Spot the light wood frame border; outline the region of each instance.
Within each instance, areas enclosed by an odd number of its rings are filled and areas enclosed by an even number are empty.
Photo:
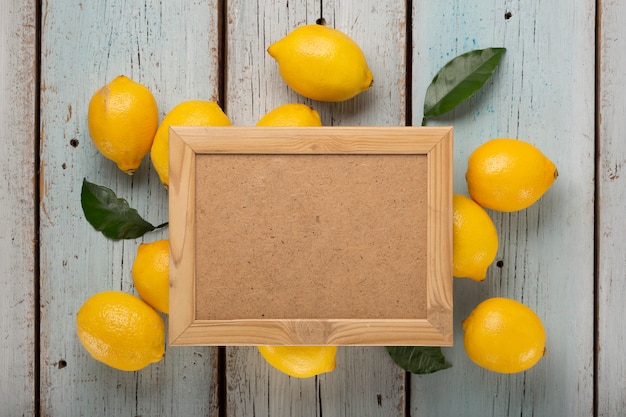
[[[170,272],[170,305],[168,338],[171,345],[400,345],[446,346],[452,345],[453,334],[452,261],[452,165],[453,127],[316,127],[312,128],[262,127],[171,127],[170,132],[169,206]],[[196,320],[195,261],[196,232],[195,227],[195,157],[200,154],[372,154],[422,154],[427,156],[427,194],[427,319],[378,320],[338,319],[313,320],[307,319],[272,320]]]

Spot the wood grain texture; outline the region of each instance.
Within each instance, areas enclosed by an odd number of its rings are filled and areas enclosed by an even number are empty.
[[[556,164],[561,175],[540,202],[523,212],[507,214],[490,212],[501,237],[499,254],[485,282],[454,281],[455,347],[443,349],[453,368],[430,375],[410,376],[410,384],[382,347],[339,347],[335,372],[303,380],[288,377],[268,365],[254,347],[227,348],[224,416],[519,416],[616,416],[625,410],[623,355],[626,263],[623,240],[624,162],[624,49],[624,1],[455,0],[409,2],[412,21],[412,87],[406,92],[406,2],[390,0],[283,0],[264,2],[239,0],[198,2],[145,0],[137,3],[113,0],[20,3],[10,0],[0,3],[0,113],[2,154],[0,192],[0,330],[4,334],[0,347],[0,414],[62,416],[218,416],[216,349],[168,346],[165,361],[135,373],[118,372],[91,359],[79,343],[74,330],[75,314],[84,299],[96,291],[116,289],[134,292],[129,272],[139,243],[168,236],[167,229],[122,243],[108,240],[87,225],[79,205],[82,178],[113,188],[154,225],[168,218],[167,195],[148,159],[133,177],[126,176],[97,152],[88,139],[86,115],[88,101],[95,90],[122,73],[151,87],[158,101],[161,117],[179,101],[196,98],[218,100],[220,69],[225,69],[225,110],[235,124],[252,126],[268,110],[287,102],[304,102],[318,110],[325,126],[404,126],[406,104],[412,105],[412,123],[421,122],[424,91],[437,70],[452,57],[471,49],[505,45],[507,52],[492,80],[474,97],[451,114],[429,122],[433,125],[455,125],[455,192],[466,194],[464,176],[468,154],[483,141],[496,136],[518,137],[538,145]],[[327,24],[346,32],[362,46],[374,73],[374,87],[356,98],[343,103],[317,103],[299,97],[285,85],[265,48],[300,24],[315,22],[322,14]],[[482,300],[499,294],[518,299],[537,311],[548,331],[548,354],[534,369],[517,375],[498,375],[482,370],[469,361],[462,348],[461,320]],[[41,260],[41,380],[36,382],[36,306],[37,250]],[[41,165],[36,167],[36,59],[41,58]],[[593,374],[594,248],[597,255],[597,375]],[[223,61],[218,60],[218,5],[227,7],[224,23],[227,43]],[[594,78],[595,4],[600,5],[600,71]],[[594,84],[600,80],[599,148],[594,150]],[[42,56],[36,56],[36,7],[42,7]],[[38,242],[33,201],[40,192],[41,235]],[[597,171],[596,225],[597,246],[594,242],[594,175]],[[36,403],[36,383],[41,387],[41,404]],[[597,403],[593,403],[594,375],[597,379]],[[39,167],[42,182],[34,183]]]
[[[413,121],[421,123],[424,93],[436,71],[452,58],[471,49],[503,46],[508,49],[492,80],[475,96],[451,114],[432,120],[430,124],[453,124],[455,128],[455,193],[468,194],[464,177],[469,153],[478,146],[493,137],[515,137],[536,144],[557,166],[561,176],[537,204],[523,211],[509,214],[490,212],[499,233],[500,246],[496,259],[484,282],[456,279],[454,286],[455,318],[455,347],[443,351],[453,367],[440,373],[412,377],[411,410],[413,416],[518,415],[564,415],[591,416],[593,411],[594,152],[594,1],[585,1],[574,4],[567,1],[494,2],[413,2]],[[463,349],[461,322],[481,300],[495,296],[510,297],[522,302],[536,311],[546,327],[548,355],[532,369],[520,374],[500,375],[480,369],[469,360]],[[567,42],[560,36],[567,33]]]
[[[451,168],[446,159],[451,152],[452,140],[452,129],[448,127],[357,127],[345,126],[299,127],[295,128],[285,127],[250,127],[179,127],[175,129],[175,135],[184,137],[185,144],[196,153],[207,154],[326,154],[356,154],[369,155],[400,154],[428,154],[440,145],[444,149],[433,169],[442,167],[446,170]]]
[[[231,127],[172,128],[170,138],[170,164],[173,180],[170,185],[170,221],[172,237],[170,340],[175,344],[228,345],[290,344],[297,345],[450,345],[452,333],[452,282],[451,278],[452,236],[452,127]]]
[[[169,208],[170,278],[170,306],[178,306],[170,309],[168,336],[168,344],[179,345],[181,336],[196,319],[195,293],[196,266],[195,262],[196,246],[195,221],[195,192],[196,152],[189,146],[185,142],[177,132],[170,128],[169,150],[170,156],[168,199]]]
[[[614,0],[601,2],[600,56],[599,91],[599,143],[597,172],[598,176],[598,198],[599,208],[597,229],[598,261],[598,363],[597,371],[598,395],[598,416],[605,417],[622,415],[626,409],[626,395],[624,391],[626,370],[626,363],[622,360],[626,330],[624,294],[626,294],[626,249],[624,243],[626,228],[624,217],[626,197],[626,178],[622,170],[626,167],[626,144],[622,136],[626,128],[626,69],[626,37],[624,33],[623,17],[626,12],[626,3]]]
[[[403,391],[405,380],[404,372],[389,372],[398,368],[383,348],[375,347],[366,348],[350,347],[339,347],[336,356],[337,367],[334,371],[311,378],[303,379],[292,378],[271,367],[260,355],[256,347],[227,349],[227,362],[229,367],[228,382],[228,410],[236,410],[238,416],[318,416],[322,415],[339,416],[404,416],[405,402]]]
[[[258,344],[350,345],[447,344],[451,339],[452,285],[450,277],[451,252],[452,128],[370,127],[325,127],[309,128],[231,127],[221,128],[176,128],[170,138],[171,168],[176,180],[172,183],[170,200],[173,210],[170,217],[174,232],[182,236],[172,241],[172,314],[178,324],[194,327],[193,340],[176,329],[174,340],[211,345]],[[189,317],[189,305],[195,305],[195,317]],[[301,208],[315,207],[315,217]],[[314,282],[302,270],[317,274]],[[346,283],[356,278],[360,281],[347,288]],[[191,147],[196,153],[195,161],[189,154]],[[424,189],[424,199],[414,191]],[[294,252],[305,255],[294,258]],[[204,300],[215,298],[209,305]],[[190,271],[195,279],[190,283]]]
[[[390,126],[405,125],[406,23],[405,5],[400,2],[377,2],[373,0],[341,3],[330,0],[302,1],[278,1],[265,4],[238,0],[228,3],[227,22],[226,75],[226,111],[235,125],[253,125],[266,113],[278,106],[287,103],[306,103],[318,111],[325,126],[343,125],[348,126]],[[320,17],[321,11],[326,24],[347,34],[362,48],[374,77],[374,84],[370,89],[351,100],[338,103],[317,102],[300,96],[288,87],[280,76],[276,61],[265,52],[269,45],[285,36],[292,30],[301,25],[315,23]]]
[[[216,350],[207,348],[182,348],[167,347],[165,360],[137,372],[129,373],[115,370],[93,360],[80,344],[75,331],[75,314],[82,303],[93,293],[106,290],[121,290],[134,293],[130,271],[139,244],[167,237],[167,229],[145,235],[141,240],[112,241],[97,232],[85,221],[80,204],[80,189],[83,178],[112,189],[153,225],[167,221],[167,194],[147,157],[132,178],[118,170],[113,163],[101,156],[91,143],[87,127],[87,107],[92,93],[118,75],[123,74],[151,88],[158,103],[161,117],[180,101],[192,99],[214,99],[218,96],[217,13],[216,2],[154,1],[131,3],[103,1],[85,2],[43,2],[41,122],[42,126],[41,211],[41,316],[42,343],[41,366],[41,410],[46,416],[111,415],[208,416],[217,414]]]
[[[36,281],[36,227],[35,223],[36,175],[35,159],[36,139],[36,3],[18,1],[5,1],[0,4],[0,118],[0,146],[2,150],[2,161],[0,165],[0,206],[2,214],[0,218],[0,308],[2,315],[0,326],[1,339],[0,346],[0,400],[3,414],[18,416],[32,415],[35,409],[36,345],[35,341]]]
[[[267,112],[284,103],[297,102],[309,104],[319,113],[325,126],[396,126],[405,124],[405,34],[406,12],[404,2],[382,2],[369,0],[356,2],[306,1],[249,2],[242,1],[228,1],[226,36],[226,112],[236,125],[252,125]],[[391,364],[387,353],[383,347],[354,347],[342,349],[337,358],[337,369],[331,373],[311,380],[295,380],[266,365],[255,347],[240,347],[227,349],[227,373],[228,389],[227,414],[241,416],[264,415],[286,415],[383,416],[404,415],[404,372],[398,367]],[[324,103],[312,102],[297,95],[287,87],[280,77],[276,63],[265,51],[271,43],[281,38],[299,25],[316,22],[322,12],[327,25],[346,32],[361,46],[374,74],[374,87],[354,99],[341,103]]]

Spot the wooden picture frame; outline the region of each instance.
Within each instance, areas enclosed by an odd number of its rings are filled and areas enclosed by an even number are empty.
[[[174,345],[452,345],[452,170],[453,128],[445,127],[174,127],[170,128],[169,204],[170,280],[169,344]]]

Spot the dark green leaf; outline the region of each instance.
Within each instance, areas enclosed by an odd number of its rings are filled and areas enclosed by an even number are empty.
[[[474,50],[460,55],[449,62],[436,74],[427,90],[424,105],[424,118],[439,116],[451,110],[478,91],[495,71],[506,49],[502,48],[489,48],[480,50]]]
[[[155,230],[155,226],[142,219],[135,209],[131,208],[126,200],[117,197],[111,189],[91,183],[84,178],[81,193],[81,203],[84,214],[89,223],[97,230],[102,232],[105,236],[114,239],[130,239],[139,237],[147,232]]]
[[[406,346],[395,346],[386,348],[394,362],[405,370],[415,374],[426,374],[433,373],[440,370],[450,368],[452,365],[446,361],[440,347]]]

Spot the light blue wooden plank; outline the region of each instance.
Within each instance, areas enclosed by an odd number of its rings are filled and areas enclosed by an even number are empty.
[[[624,294],[626,294],[626,246],[623,241],[626,234],[625,208],[626,196],[626,177],[623,172],[626,162],[626,144],[624,140],[626,129],[626,54],[626,31],[622,21],[626,10],[626,4],[622,1],[601,2],[599,97],[600,108],[598,178],[599,182],[598,197],[599,216],[598,221],[598,388],[598,416],[607,417],[623,414],[626,409],[625,379],[626,369],[623,352],[626,329]]]
[[[254,125],[261,116],[278,105],[290,102],[307,103],[318,111],[325,125],[405,125],[405,22],[406,12],[404,2],[362,0],[345,2],[325,1],[321,9],[319,2],[301,1],[283,1],[266,4],[241,1],[228,1],[226,110],[237,125]],[[237,416],[316,416],[320,415],[341,416],[403,416],[405,407],[405,383],[403,370],[394,364],[383,347],[343,347],[338,350],[336,370],[315,378],[299,380],[283,374],[267,365],[255,347],[236,347],[227,349],[227,414]],[[266,52],[268,46],[302,24],[315,23],[320,16],[320,9],[328,25],[344,31],[362,47],[374,74],[375,81],[372,89],[351,100],[341,103],[322,103],[303,98],[289,89],[280,77],[277,64]]]
[[[405,415],[405,374],[395,365],[383,347],[338,347],[336,360],[337,366],[333,372],[310,378],[302,379],[292,378],[273,368],[263,360],[255,347],[241,347],[227,349],[228,372],[227,377],[228,395],[227,414],[239,416],[314,416],[327,415],[335,417],[344,416],[370,416],[401,417]]]
[[[0,295],[0,376],[0,403],[2,407],[1,414],[16,416],[34,415],[35,406],[35,348],[35,300],[36,228],[35,224],[36,172],[35,160],[36,68],[36,3],[17,1],[0,2],[0,127],[0,147],[2,151],[2,161],[0,165]]]
[[[80,190],[83,178],[111,188],[151,223],[159,224],[167,220],[167,194],[146,156],[140,169],[131,177],[119,171],[113,163],[102,157],[91,143],[87,127],[87,107],[92,93],[118,75],[124,74],[148,86],[154,93],[162,116],[180,101],[191,99],[215,99],[218,94],[217,20],[218,16],[216,2],[154,1],[131,3],[121,1],[67,2],[43,3],[42,76],[42,152],[41,249],[42,413],[48,416],[111,415],[205,416],[217,414],[216,350],[212,348],[167,348],[165,359],[138,372],[129,373],[115,370],[93,360],[81,346],[75,331],[75,314],[82,303],[93,293],[106,290],[121,290],[134,293],[130,272],[138,244],[167,237],[167,229],[149,234],[142,239],[112,242],[96,231],[84,219],[80,205]]]
[[[560,174],[555,184],[537,204],[523,211],[511,214],[490,212],[499,232],[500,246],[496,261],[502,261],[502,267],[492,266],[485,281],[480,283],[456,279],[454,290],[455,312],[455,347],[443,350],[454,368],[431,375],[412,377],[411,406],[413,416],[435,416],[592,415],[593,383],[594,179],[594,2],[538,1],[500,3],[491,1],[459,2],[450,0],[438,2],[414,2],[413,121],[421,123],[424,93],[436,71],[451,58],[468,50],[496,46],[506,46],[507,52],[495,76],[482,91],[452,114],[436,120],[432,124],[453,124],[455,128],[455,192],[467,194],[464,176],[469,153],[482,143],[497,136],[516,137],[533,143],[557,164]],[[512,375],[500,375],[480,369],[469,360],[463,349],[461,322],[481,300],[495,296],[506,296],[523,302],[538,313],[546,326],[548,354],[530,371]]]
[[[415,121],[420,121],[420,99],[435,70],[454,55],[474,47],[494,46],[498,40],[510,49],[495,80],[467,106],[439,123],[454,122],[457,141],[456,189],[462,191],[465,159],[471,150],[489,136],[504,133],[533,141],[558,163],[562,177],[539,205],[516,215],[494,215],[504,243],[498,257],[505,262],[501,271],[493,268],[487,281],[481,284],[465,281],[455,283],[456,325],[481,298],[503,294],[524,300],[538,311],[548,326],[550,355],[525,375],[501,377],[473,368],[459,346],[445,351],[456,367],[438,374],[413,378],[413,415],[425,415],[510,414],[531,413],[549,415],[587,415],[591,408],[591,325],[590,302],[592,279],[591,201],[593,145],[592,116],[592,7],[585,5],[531,3],[518,10],[511,4],[512,18],[504,22],[505,9],[486,2],[481,6],[453,3],[429,4],[415,3],[414,99]],[[100,158],[88,142],[85,119],[81,119],[92,91],[122,71],[152,86],[164,112],[191,91],[215,98],[212,79],[211,64],[197,62],[196,46],[213,44],[205,39],[206,23],[187,26],[181,23],[210,16],[202,4],[170,21],[168,12],[157,13],[159,7],[185,10],[183,5],[152,5],[124,18],[122,4],[100,2],[90,5],[47,5],[44,22],[44,157],[42,254],[44,319],[43,393],[44,409],[51,415],[73,415],[84,411],[97,416],[105,408],[112,412],[161,413],[197,415],[216,411],[205,399],[212,393],[210,373],[214,358],[210,350],[194,349],[192,354],[130,377],[91,362],[77,344],[71,325],[82,295],[113,286],[130,291],[129,266],[138,242],[106,243],[85,224],[76,201],[83,175],[116,189],[152,221],[157,222],[166,217],[165,193],[147,165],[131,181]],[[340,383],[308,384],[262,376],[268,374],[251,348],[229,359],[233,374],[241,378],[228,394],[244,415],[262,411],[264,402],[271,398],[269,408],[278,414],[314,403],[319,386],[337,394]],[[325,122],[359,124],[362,112],[370,114],[376,106],[358,99],[342,108],[339,122],[327,107],[321,107]],[[375,389],[357,392],[362,377],[351,374],[349,388],[343,388],[324,414],[351,398],[365,407],[374,401]],[[226,111],[243,124],[252,124],[262,112],[280,100],[269,98],[264,106],[228,107]],[[397,123],[397,118],[368,119],[367,123]],[[380,377],[367,365],[362,378]],[[362,349],[368,364],[374,361],[373,351]],[[346,368],[354,372],[360,364],[353,358]],[[182,383],[167,392],[163,392],[173,379]],[[254,14],[249,13],[231,16],[237,21]],[[77,149],[68,144],[71,138],[80,140]],[[243,79],[264,79],[259,75],[245,75]],[[403,383],[395,381],[392,386],[401,389]],[[391,395],[391,402],[397,405],[398,396]],[[304,391],[307,401],[297,401]],[[182,396],[174,406],[174,394]],[[297,8],[291,1],[288,13]],[[194,405],[182,404],[190,397]],[[318,408],[305,408],[316,415]],[[239,89],[231,73],[230,82]],[[68,366],[59,366],[62,358]]]
[[[291,1],[274,2],[271,6],[238,0],[229,4],[227,63],[227,111],[236,125],[253,125],[268,111],[281,104],[292,102],[308,104],[319,112],[324,125],[405,125],[405,87],[406,61],[405,57],[406,17],[405,5],[397,2],[352,1],[339,4],[332,0],[325,0],[321,9],[319,2]],[[284,37],[292,30],[301,25],[315,23],[322,11],[328,26],[344,31],[363,49],[374,76],[374,84],[367,92],[345,102],[328,103],[311,100],[299,95],[288,87],[279,75],[276,62],[266,51],[270,44]]]

